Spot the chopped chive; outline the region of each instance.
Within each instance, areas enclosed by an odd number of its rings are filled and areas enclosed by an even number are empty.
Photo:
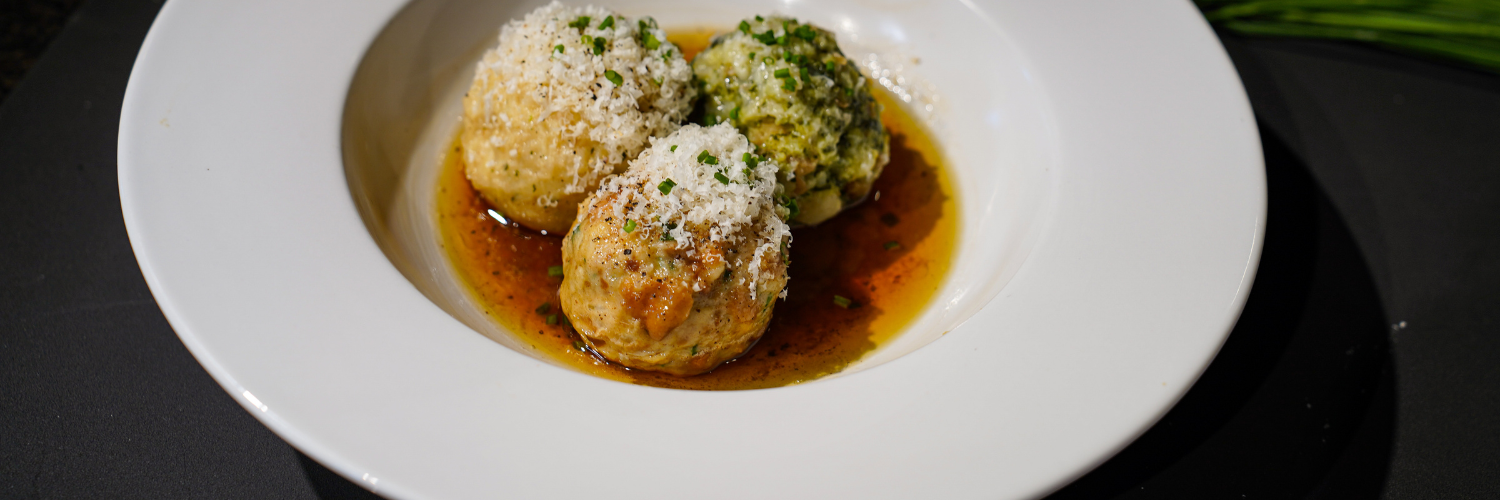
[[[762,16],[758,15],[756,15],[755,18],[758,22],[760,22],[764,21],[764,18]]]
[[[794,32],[795,35],[807,41],[811,41],[816,37],[816,33],[809,25],[800,25]]]
[[[742,173],[746,179],[748,181],[752,179],[752,171],[751,169],[747,167],[742,169]]]
[[[883,245],[884,249],[888,251],[895,250],[901,248],[901,244],[896,241],[889,241]]]
[[[637,227],[635,221],[630,219],[627,219],[624,228],[625,233],[630,233],[634,231]]]
[[[587,27],[590,21],[590,16],[581,16],[576,19],[568,24],[569,27],[581,29]]]
[[[605,18],[600,24],[598,28],[599,30],[603,30],[611,28],[614,26],[614,22],[615,20],[611,14]]]
[[[656,78],[651,81],[657,86],[661,86],[663,82],[663,78]]]
[[[648,50],[655,50],[661,45],[661,41],[657,39],[654,33],[650,31],[643,31],[643,37],[642,45]]]
[[[664,51],[662,57],[664,62],[669,62],[672,54],[673,53],[671,49],[667,49],[669,50]]]
[[[670,232],[678,227],[677,223],[668,222],[663,225],[663,233],[660,239],[662,241],[675,241],[675,239]],[[669,267],[671,263],[669,260]]]
[[[676,148],[677,150],[677,145],[671,145],[669,149],[670,151],[675,152]]]
[[[534,310],[539,315],[547,314],[551,309],[551,305],[549,302],[545,302]]]
[[[620,87],[623,83],[623,77],[613,70],[606,70],[604,75],[608,81],[615,85],[613,86]]]
[[[691,354],[695,356],[698,352],[698,344],[694,344],[691,349]]]
[[[714,175],[715,179],[719,181],[722,184],[726,185],[730,182],[728,177],[721,172],[715,172]]]
[[[583,342],[579,340],[573,340],[573,346],[576,350],[585,352],[586,348]]]
[[[784,45],[786,44],[787,36],[785,35],[781,35],[783,36],[776,37],[776,40],[777,44]]]
[[[795,54],[788,51],[783,53],[783,60],[789,62],[794,62],[795,58]]]
[[[838,295],[833,295],[833,301],[836,306],[843,308],[849,308],[852,303],[851,299]]]
[[[830,73],[834,72],[835,68],[835,63],[832,61],[827,61],[825,64],[826,71]]]
[[[658,187],[659,191],[664,195],[669,195],[676,183],[669,178],[659,184]]]
[[[593,49],[593,53],[596,55],[601,55],[605,50],[605,39],[602,37],[597,37],[592,39]]]
[[[548,266],[547,273],[549,277],[560,277],[564,275],[563,266],[559,265],[555,266]]]
[[[564,53],[565,51],[565,46],[561,44],[559,44],[554,47],[554,51],[558,53]]]
[[[698,162],[711,165],[718,165],[718,160],[716,156],[710,155],[707,150],[703,150],[698,156],[697,159]]]
[[[750,54],[749,52],[749,60],[751,60],[753,62],[755,59],[756,54],[755,52],[751,52]]]
[[[738,104],[730,113],[730,117],[732,120],[739,121],[739,113],[741,108]]]
[[[800,212],[800,206],[795,198],[790,198],[785,206],[788,208],[789,212],[788,218],[791,219],[795,218]]]
[[[792,78],[788,78],[783,81],[783,88],[788,91],[792,91],[796,90],[796,85],[795,80],[791,79]]]
[[[777,38],[772,30],[768,30],[763,33],[754,35],[751,36],[765,45],[775,45],[777,42]]]
[[[809,72],[806,66],[799,68],[799,76],[801,80],[806,84],[809,80]]]
[[[790,76],[790,71],[786,68],[782,68],[774,71],[773,76],[777,78],[786,78]]]
[[[558,322],[558,315],[554,314],[546,316],[546,325],[556,325]]]
[[[747,22],[742,20],[739,24],[738,29],[747,35],[751,34],[751,25]]]

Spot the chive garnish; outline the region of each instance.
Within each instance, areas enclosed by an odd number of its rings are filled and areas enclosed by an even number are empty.
[[[576,19],[568,24],[569,27],[582,29],[586,27],[590,21],[590,16],[581,16]]]
[[[614,19],[612,15],[605,18],[600,24],[598,28],[599,30],[603,30],[611,28],[614,26]]]
[[[816,37],[816,32],[812,28],[807,25],[800,25],[794,32],[795,35],[807,41],[811,41]]]
[[[899,242],[895,241],[889,241],[883,245],[884,249],[888,251],[899,249],[901,246]]]
[[[786,68],[782,68],[774,71],[773,73],[774,77],[779,78],[786,78],[790,76],[790,71]]]
[[[835,63],[832,61],[827,61],[825,64],[826,71],[830,73],[834,72],[835,68]]]
[[[677,145],[671,145],[669,149],[671,152],[675,152],[676,148],[677,150]]]
[[[799,76],[801,80],[806,84],[809,80],[809,74],[808,70],[805,66],[800,68],[799,69]]]
[[[851,299],[838,295],[833,295],[833,301],[836,306],[843,308],[849,308],[852,303]]]
[[[632,233],[636,229],[636,225],[635,220],[627,219],[624,226],[624,231],[627,233]]]
[[[618,87],[623,84],[623,77],[613,70],[606,70],[604,75],[614,86]]]
[[[796,84],[794,80],[790,78],[785,79],[783,84],[783,88],[788,91],[792,91],[796,90]]]
[[[718,165],[718,160],[716,156],[710,155],[707,150],[703,150],[698,156],[697,159],[698,162],[711,165]]]
[[[743,20],[739,24],[738,29],[747,35],[751,34],[751,27],[749,23]]]
[[[549,277],[561,277],[564,275],[563,266],[559,265],[555,266],[548,266],[547,273]]]
[[[561,44],[559,44],[554,47],[554,51],[558,53],[564,53],[565,51],[565,46]]]
[[[715,179],[719,181],[721,184],[726,185],[730,182],[728,177],[721,172],[715,172],[714,175]]]
[[[661,42],[655,36],[653,32],[643,30],[643,40],[642,45],[649,50],[655,50],[660,46]]]
[[[551,309],[551,305],[549,302],[545,302],[534,310],[539,315],[547,314]]]
[[[596,55],[600,55],[604,52],[605,48],[605,39],[601,37],[592,38],[593,52]]]
[[[669,195],[676,183],[669,178],[660,183],[658,186],[659,191],[664,195]]]
[[[751,60],[753,62],[755,59],[756,54],[755,52],[751,52],[750,54],[749,52],[749,60]]]
[[[730,117],[732,120],[739,121],[739,113],[741,108],[738,104],[730,113]]]
[[[695,356],[698,352],[698,344],[694,344],[691,349],[691,354]]]
[[[546,325],[556,325],[558,321],[558,315],[554,314],[546,316]]]
[[[762,16],[758,15],[756,15],[755,18],[758,22],[760,22],[764,21],[764,18]]]

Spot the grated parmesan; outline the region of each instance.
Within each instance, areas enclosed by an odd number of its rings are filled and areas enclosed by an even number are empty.
[[[485,53],[476,68],[474,81],[464,101],[464,146],[471,154],[469,177],[485,197],[508,213],[529,211],[521,205],[554,206],[561,200],[566,201],[570,212],[556,216],[562,226],[572,219],[572,207],[608,176],[617,172],[648,143],[648,137],[670,134],[686,117],[696,94],[691,69],[652,18],[629,18],[597,6],[569,7],[555,1],[503,26],[496,46]],[[525,223],[538,216],[520,212]]]
[[[790,227],[777,216],[773,197],[777,189],[776,177],[780,167],[772,160],[757,157],[747,139],[731,125],[722,123],[711,128],[689,123],[665,138],[652,138],[650,147],[643,151],[626,172],[605,182],[599,191],[616,196],[595,196],[609,200],[617,218],[653,221],[641,230],[663,234],[663,239],[675,241],[677,249],[691,256],[700,238],[734,245],[746,238],[754,238],[756,249],[747,270],[754,282],[761,283],[763,278],[760,267],[762,256],[782,252],[782,241],[791,241]]]

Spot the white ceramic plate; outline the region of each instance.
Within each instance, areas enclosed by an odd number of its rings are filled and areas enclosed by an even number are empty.
[[[739,17],[776,10],[835,29],[848,52],[909,60],[908,77],[930,84],[938,97],[932,124],[959,181],[960,249],[941,296],[903,336],[837,377],[788,388],[718,393],[655,389],[596,379],[539,359],[475,312],[434,250],[428,206],[436,150],[453,129],[456,101],[470,66],[504,20],[527,12],[535,2],[444,0],[169,2],[155,22],[132,72],[122,115],[119,153],[122,206],[136,256],[164,313],[194,355],[250,412],[293,445],[367,488],[396,498],[574,498],[597,494],[617,498],[1023,498],[1044,495],[1104,461],[1155,422],[1188,389],[1221,345],[1248,294],[1263,235],[1265,188],[1255,125],[1232,65],[1189,1],[1087,2],[874,0],[750,2],[607,1],[625,14],[654,14],[665,26],[732,25]]]

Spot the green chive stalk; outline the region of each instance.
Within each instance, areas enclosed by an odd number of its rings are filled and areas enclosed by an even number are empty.
[[[1298,37],[1355,41],[1368,43],[1394,50],[1436,57],[1500,73],[1500,0],[1194,0],[1208,21],[1232,32],[1254,36]]]

